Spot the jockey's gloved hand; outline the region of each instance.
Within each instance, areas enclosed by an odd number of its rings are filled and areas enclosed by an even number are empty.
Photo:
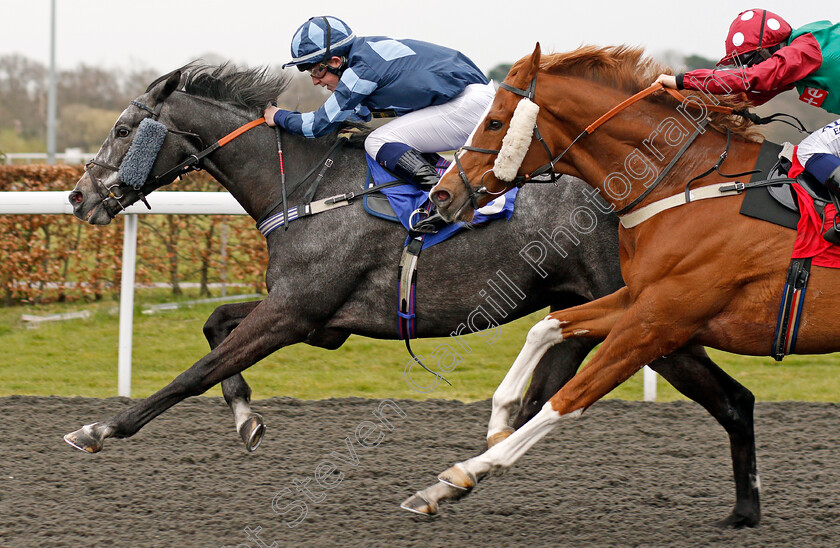
[[[290,111],[279,108],[273,105],[271,105],[264,110],[264,117],[267,125],[271,127],[278,126],[285,128],[284,122],[286,117]]]
[[[342,139],[349,141],[355,137],[359,136],[361,133],[361,129],[356,127],[346,127],[338,131],[337,138]]]

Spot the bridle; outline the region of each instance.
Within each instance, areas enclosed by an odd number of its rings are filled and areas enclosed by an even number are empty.
[[[478,202],[481,197],[486,195],[497,196],[506,192],[508,188],[496,193],[489,190],[483,184],[477,188],[472,187],[459,159],[461,151],[470,151],[496,155],[500,153],[502,149],[488,149],[464,145],[458,149],[455,155],[455,161],[460,178],[463,183],[468,194],[468,198],[473,209],[479,209]],[[541,143],[549,158],[549,162],[527,175],[515,177],[510,183],[521,188],[525,183],[536,177],[550,172],[551,182],[556,184],[557,175],[554,171],[554,165],[561,156],[553,160],[553,154],[543,138],[535,122],[533,131],[535,138]],[[500,88],[533,101],[535,96],[536,82],[536,75],[526,89],[517,88],[502,82]],[[493,169],[488,169],[482,176],[482,180]]]
[[[121,201],[125,192],[117,194],[116,190],[121,188],[125,189],[130,188],[119,179],[111,185],[107,185],[98,179],[94,174],[92,170],[92,166],[98,166],[113,172],[119,172],[119,166],[114,166],[99,160],[95,157],[85,164],[85,172],[94,184],[94,186],[101,199],[101,205],[107,209],[106,205],[109,200],[113,200],[119,208],[117,212],[126,210],[126,206]],[[163,103],[158,103],[153,109],[133,99],[130,104],[147,111],[151,114],[151,118],[157,121],[161,111]],[[139,199],[145,204],[147,208],[151,209],[143,193],[139,192]]]
[[[194,171],[202,169],[201,163],[204,158],[242,134],[266,122],[264,118],[260,117],[245,124],[214,143],[210,147],[205,147],[200,136],[192,132],[177,130],[165,126],[168,133],[196,138],[200,144],[200,151],[195,154],[191,154],[183,161],[160,174],[149,177],[143,186],[153,185],[155,189],[167,183],[162,181],[173,180]],[[119,166],[114,166],[94,158],[85,165],[85,171],[93,183],[96,190],[102,200],[101,204],[105,207],[108,200],[113,200],[119,208],[116,213],[126,210],[127,206],[123,204],[121,200],[125,195],[125,190],[132,189],[119,179],[111,185],[107,185],[98,179],[93,173],[91,166],[98,166],[113,172],[119,172]],[[130,105],[148,112],[153,120],[157,121],[160,115],[164,101],[159,102],[152,108],[136,100],[131,100]],[[137,189],[138,199],[144,203],[149,210],[151,208],[141,188]],[[126,189],[119,194],[118,189]]]

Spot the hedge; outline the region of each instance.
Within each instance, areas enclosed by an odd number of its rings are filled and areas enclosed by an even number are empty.
[[[18,304],[101,299],[105,296],[117,296],[119,292],[124,221],[121,217],[104,227],[90,226],[69,215],[0,215],[0,305],[7,306]],[[180,294],[183,282],[199,282],[201,295],[210,295],[209,285],[215,282],[245,284],[258,292],[264,291],[263,275],[267,262],[266,243],[248,216],[164,215],[141,216],[139,231],[136,279],[137,284],[169,283],[174,294]],[[83,166],[57,165],[26,165],[22,166],[0,166],[0,191],[70,191],[83,174]],[[205,173],[200,172],[159,191],[222,191],[221,186]],[[222,234],[226,230],[226,261],[222,264]]]

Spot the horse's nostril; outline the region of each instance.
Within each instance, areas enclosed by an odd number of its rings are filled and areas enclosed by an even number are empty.
[[[83,196],[81,192],[77,191],[74,191],[70,193],[69,198],[70,202],[74,204],[78,204],[82,202],[83,200]]]
[[[435,191],[434,196],[439,205],[448,202],[450,198],[450,194],[446,191],[440,190],[436,192]]]

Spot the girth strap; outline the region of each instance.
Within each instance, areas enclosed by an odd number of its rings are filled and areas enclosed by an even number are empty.
[[[775,360],[781,361],[785,355],[794,353],[798,329],[810,272],[811,258],[793,258],[787,272],[785,284],[779,310],[773,343],[772,354]]]
[[[409,242],[403,249],[398,272],[398,307],[399,337],[405,341],[406,349],[416,363],[428,372],[442,380],[451,386],[450,382],[443,376],[427,367],[413,352],[410,345],[410,338],[416,338],[416,321],[415,304],[417,273],[416,269],[422,247],[425,234],[421,234],[411,238]]]
[[[682,205],[700,200],[722,197],[738,194],[744,189],[744,183],[719,183],[690,190],[688,193],[682,192],[646,205],[630,213],[620,217],[620,223],[625,228],[632,228],[662,212]]]

